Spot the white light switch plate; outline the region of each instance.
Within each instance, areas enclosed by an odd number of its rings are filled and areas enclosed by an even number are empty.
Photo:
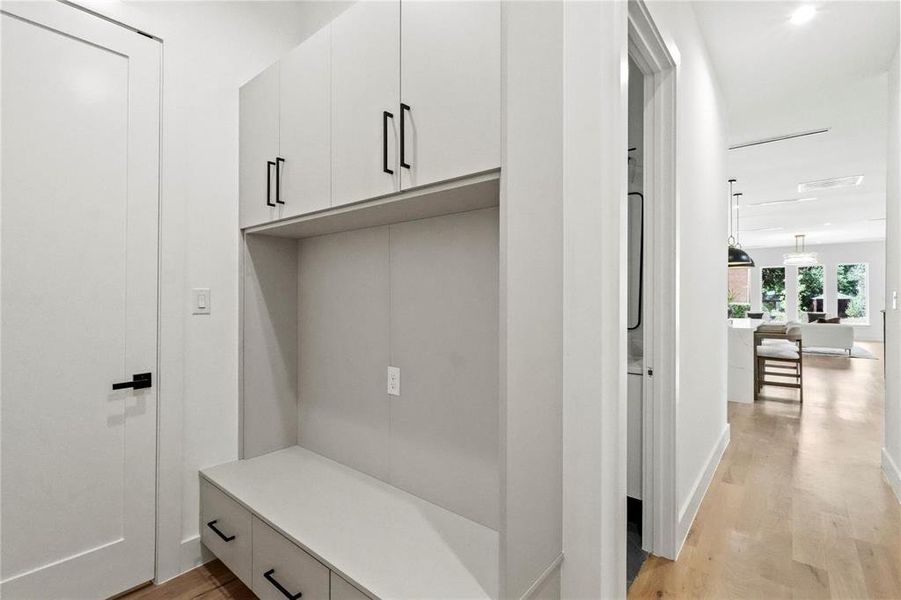
[[[387,369],[387,394],[395,396],[400,396],[400,368],[388,366]]]
[[[194,288],[192,291],[192,311],[194,315],[210,314],[211,310],[210,289],[208,288]]]

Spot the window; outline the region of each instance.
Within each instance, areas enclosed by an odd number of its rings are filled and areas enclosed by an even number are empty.
[[[732,268],[728,270],[728,312],[730,318],[745,318],[750,308],[750,269],[742,268]]]
[[[839,264],[836,269],[837,305],[837,314],[845,323],[854,324],[869,324],[868,299],[868,264],[855,263],[857,264]]]
[[[806,313],[811,312],[825,312],[824,279],[824,266],[806,266],[798,268],[798,321],[807,322]]]
[[[765,312],[769,314],[771,318],[779,320],[785,320],[786,315],[785,296],[785,267],[765,267],[761,269],[761,295],[762,307]]]

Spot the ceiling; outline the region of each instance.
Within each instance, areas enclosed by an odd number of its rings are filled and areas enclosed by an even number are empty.
[[[735,190],[743,193],[741,201],[741,243],[746,248],[787,246],[793,244],[795,233],[806,233],[809,245],[885,238],[885,166],[887,111],[887,81],[885,72],[899,42],[899,2],[816,1],[817,15],[805,25],[794,25],[788,20],[800,2],[736,1],[693,2],[726,103],[730,146],[771,137],[815,129],[830,128],[827,133],[728,151],[729,174],[738,180]],[[861,186],[821,192],[798,193],[798,183],[851,175],[864,175]],[[764,202],[813,197],[809,201],[761,206],[753,206]],[[728,200],[728,189],[724,181],[723,202]]]

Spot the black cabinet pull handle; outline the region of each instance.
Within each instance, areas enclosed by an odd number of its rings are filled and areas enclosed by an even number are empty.
[[[393,114],[387,111],[383,111],[383,171],[388,174],[394,174],[394,171],[388,167],[388,120],[389,118],[393,120],[394,116]]]
[[[277,157],[276,160],[276,203],[284,205],[286,203],[280,199],[280,179],[281,163],[287,162],[281,157]]]
[[[272,161],[267,161],[267,177],[266,175],[267,183],[267,191],[266,202],[267,206],[274,207],[277,205],[271,202],[271,168],[277,164]]]
[[[215,526],[218,520],[214,520],[207,523],[207,526],[219,536],[223,540],[226,542],[229,542],[235,539],[236,535],[227,536],[224,534]]]
[[[264,577],[279,591],[287,598],[290,600],[299,600],[302,596],[302,592],[298,592],[297,594],[292,594],[279,583],[273,576],[275,571],[273,568],[264,573]]]
[[[405,161],[405,112],[411,112],[411,107],[403,102],[400,105],[401,112],[400,117],[400,166],[404,168],[410,169],[412,166]]]
[[[152,377],[151,373],[141,373],[139,374],[134,374],[132,381],[116,383],[112,384],[112,390],[118,390],[130,388],[135,389],[135,390],[149,388],[152,386]]]

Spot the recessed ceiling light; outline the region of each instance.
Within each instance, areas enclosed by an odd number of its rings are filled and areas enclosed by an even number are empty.
[[[815,7],[811,5],[802,5],[794,11],[790,19],[791,23],[797,25],[801,25],[806,23],[813,19],[817,11]]]
[[[789,199],[771,201],[767,201],[758,203],[751,204],[750,206],[766,206],[782,204],[788,203],[805,202],[815,200],[817,199],[814,197],[805,197],[807,198]]]
[[[841,188],[858,186],[862,183],[864,176],[862,175],[840,177],[800,183],[797,188],[799,193],[803,193]]]
[[[827,227],[832,225],[832,223],[831,222],[828,222],[824,223],[824,226],[828,226]]]

